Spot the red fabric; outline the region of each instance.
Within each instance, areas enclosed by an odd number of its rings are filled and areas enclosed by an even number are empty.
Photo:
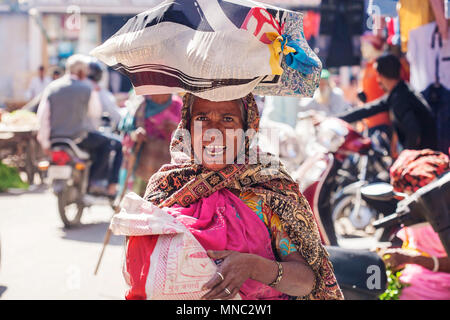
[[[319,33],[320,23],[320,14],[316,12],[312,11],[307,11],[304,16],[303,21],[303,27],[304,35],[306,40],[310,40],[312,36],[317,37],[318,37]]]
[[[150,257],[156,245],[158,236],[134,236],[130,237],[128,242],[126,260],[127,270],[130,276],[131,288],[126,294],[125,298],[128,300],[146,300],[145,284],[146,284],[150,263]]]
[[[428,149],[422,150],[405,150],[401,152],[399,156],[390,169],[391,184],[393,185],[395,191],[412,193],[431,182],[439,176],[449,170],[449,157],[441,152],[435,151]]]

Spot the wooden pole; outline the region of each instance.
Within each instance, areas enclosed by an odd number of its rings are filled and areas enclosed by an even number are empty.
[[[120,203],[125,195],[127,189],[127,185],[132,172],[140,149],[142,145],[142,141],[139,141],[136,145],[134,152],[130,156],[125,181],[118,200],[114,205],[114,212],[113,216],[120,211]],[[94,273],[94,275],[97,275],[100,264],[105,251],[106,247],[109,243],[112,232],[110,228],[108,227],[104,238],[102,250],[99,257]]]

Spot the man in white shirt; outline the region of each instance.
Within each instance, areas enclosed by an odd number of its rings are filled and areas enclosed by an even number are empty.
[[[90,173],[90,183],[108,178],[108,194],[114,195],[117,188],[119,168],[108,173],[109,157],[112,144],[121,143],[113,140],[92,128],[90,119],[97,119],[101,117],[102,109],[98,94],[86,80],[89,70],[88,66],[89,58],[82,55],[73,55],[66,61],[66,75],[52,82],[44,91],[37,112],[40,125],[37,138],[45,152],[49,154],[51,145],[51,139],[58,138],[70,138],[81,147],[89,152],[93,161]],[[120,146],[115,156],[120,163],[122,155]]]
[[[43,92],[47,85],[51,82],[51,78],[45,75],[45,70],[44,66],[40,66],[38,70],[38,76],[33,78],[31,81],[26,94],[28,99],[30,100],[37,96],[42,92]]]

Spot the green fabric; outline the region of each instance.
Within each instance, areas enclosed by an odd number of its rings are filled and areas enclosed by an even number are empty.
[[[330,72],[326,69],[322,69],[321,74],[321,79],[329,79],[330,75]]]
[[[144,180],[138,176],[134,176],[133,187],[133,192],[134,192],[142,197],[144,196],[147,185],[147,181]]]
[[[20,177],[19,172],[16,168],[8,166],[0,162],[0,192],[3,192],[10,188],[13,188],[28,189],[29,185],[27,183],[23,182],[21,178]]]
[[[135,130],[136,128],[135,121],[135,117],[133,113],[127,112],[126,114],[121,120],[118,125],[118,130],[125,133],[129,133]]]

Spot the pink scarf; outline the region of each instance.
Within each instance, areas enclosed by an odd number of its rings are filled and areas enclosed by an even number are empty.
[[[170,208],[169,213],[185,225],[206,250],[230,250],[258,255],[271,260],[275,260],[274,254],[272,250],[271,241],[267,227],[253,211],[231,192],[226,189],[222,189],[212,194],[208,197],[202,199],[186,208],[176,205]],[[243,299],[286,299],[287,296],[272,288],[259,282],[249,279],[242,286],[240,292]]]

